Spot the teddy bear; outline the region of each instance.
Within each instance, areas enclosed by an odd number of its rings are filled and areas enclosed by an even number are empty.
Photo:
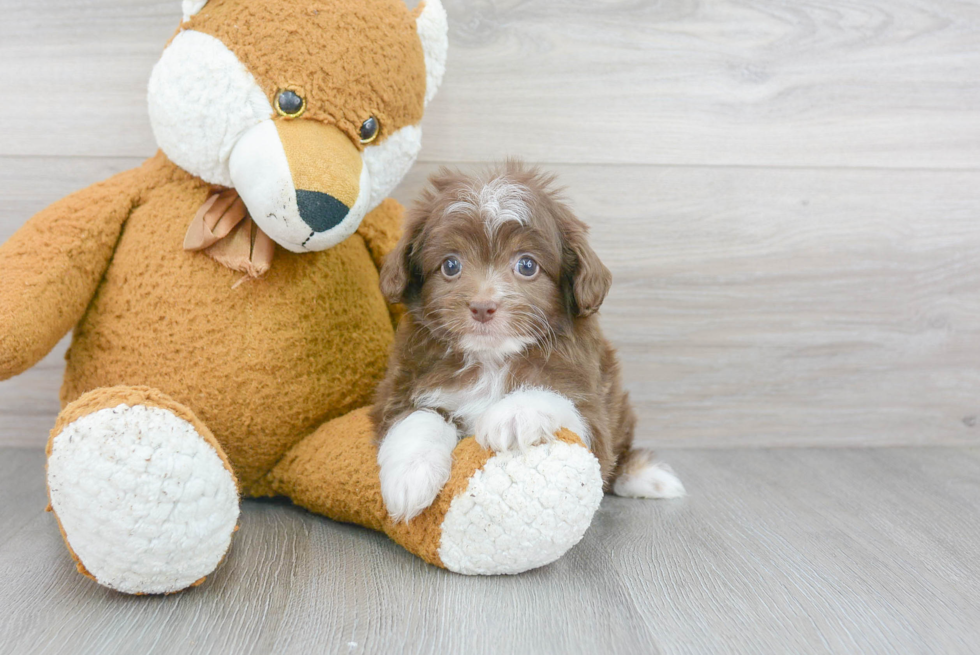
[[[225,559],[237,528],[241,497],[284,496],[315,513],[378,530],[429,563],[464,574],[516,573],[555,561],[582,537],[603,495],[598,463],[576,435],[563,429],[554,442],[519,453],[485,451],[470,438],[459,441],[450,479],[431,507],[410,522],[394,522],[386,513],[378,481],[377,448],[368,411],[374,389],[384,373],[398,307],[388,307],[378,287],[378,268],[399,237],[402,207],[387,197],[413,164],[421,145],[420,121],[445,72],[448,21],[439,0],[427,0],[412,10],[400,0],[182,0],[183,20],[152,71],[148,88],[149,116],[159,151],[142,165],[70,195],[34,216],[0,248],[0,380],[32,367],[67,333],[73,330],[61,394],[62,408],[46,447],[49,506],[79,571],[106,587],[132,594],[175,592],[199,584]]]

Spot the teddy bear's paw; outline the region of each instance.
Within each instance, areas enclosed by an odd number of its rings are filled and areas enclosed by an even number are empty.
[[[557,560],[583,537],[603,496],[603,485],[598,460],[580,444],[558,440],[529,448],[526,452],[509,451],[496,454],[470,478],[466,491],[454,498],[443,520],[439,556],[444,566],[450,570],[466,574],[513,574],[539,567]]]
[[[48,482],[51,504],[69,546],[82,565],[100,584],[127,593],[168,593],[187,588],[213,571],[227,552],[240,513],[235,479],[213,447],[199,435],[191,423],[160,407],[122,404],[92,412],[68,424],[51,442],[48,464]]]

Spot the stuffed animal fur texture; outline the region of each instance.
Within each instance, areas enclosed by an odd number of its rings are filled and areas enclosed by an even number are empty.
[[[399,0],[184,0],[182,23],[152,73],[149,85],[150,118],[160,151],[143,165],[69,196],[30,219],[0,250],[0,380],[33,367],[68,331],[74,329],[61,396],[62,409],[48,443],[47,478],[51,506],[79,571],[106,586],[128,593],[170,593],[200,583],[225,557],[238,521],[240,496],[282,495],[315,512],[382,531],[430,563],[467,574],[515,573],[551,562],[582,538],[602,495],[598,464],[572,433],[522,455],[489,453],[466,438],[455,451],[452,478],[432,506],[409,524],[391,522],[382,503],[368,404],[384,369],[393,336],[392,317],[378,288],[378,267],[399,236],[402,208],[386,196],[410,169],[420,148],[422,112],[442,79],[447,48],[446,15],[438,0],[429,0],[412,11]]]

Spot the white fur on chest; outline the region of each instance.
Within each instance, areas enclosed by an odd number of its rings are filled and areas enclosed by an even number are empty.
[[[463,424],[463,429],[466,434],[473,434],[477,420],[491,407],[506,395],[506,383],[509,372],[509,364],[505,363],[498,364],[492,362],[482,363],[480,374],[475,381],[466,386],[454,389],[438,388],[417,392],[413,398],[415,407],[446,411]]]

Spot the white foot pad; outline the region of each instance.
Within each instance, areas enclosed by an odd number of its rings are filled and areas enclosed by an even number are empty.
[[[453,500],[443,521],[439,556],[447,569],[464,574],[513,574],[539,567],[556,560],[582,538],[603,498],[602,482],[598,460],[586,448],[558,441],[529,448],[526,453],[506,452],[495,455],[471,478],[467,490]]]
[[[126,593],[167,593],[184,589],[213,571],[227,552],[239,516],[239,499],[233,478],[216,452],[189,423],[163,408],[121,405],[91,413],[69,424],[53,441],[48,464],[48,481],[52,506],[66,534],[68,542],[86,569],[103,585]]]

